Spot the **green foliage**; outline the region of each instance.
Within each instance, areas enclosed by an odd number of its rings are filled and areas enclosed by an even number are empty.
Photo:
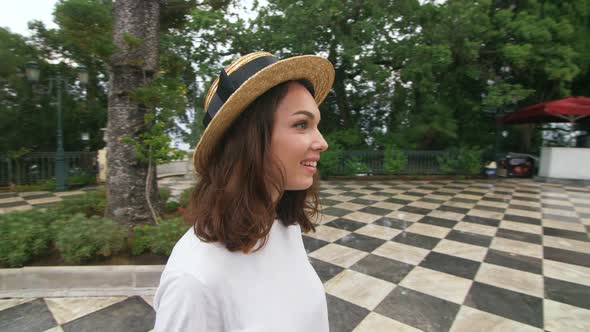
[[[127,45],[127,46],[133,50],[137,49],[143,44],[143,40],[129,33],[125,33],[123,36],[124,41]]]
[[[71,216],[77,214],[82,214],[87,217],[94,216],[103,216],[106,203],[106,195],[104,190],[100,190],[96,191],[93,191],[78,195],[67,196],[63,198],[63,201],[59,202],[56,206],[51,208],[56,214],[64,216]]]
[[[76,173],[78,174],[73,174],[69,175],[67,180],[69,186],[82,187],[93,185],[97,183],[97,179],[95,174],[87,173]]]
[[[328,150],[322,153],[320,159],[318,166],[322,177],[329,176],[338,175],[342,161],[344,150],[340,144],[333,142],[328,141],[329,146]]]
[[[57,220],[51,226],[51,230],[54,235],[56,247],[65,261],[69,263],[80,263],[100,256],[104,257],[108,257],[124,249],[126,236],[127,233],[125,228],[111,220],[97,217],[87,217],[83,214],[76,214],[68,218]]]
[[[352,158],[345,161],[345,175],[350,175],[365,174],[369,173],[370,169],[360,158]]]
[[[179,208],[180,208],[180,204],[178,202],[174,201],[169,201],[164,204],[164,213],[170,214],[177,213]]]
[[[344,129],[335,131],[326,136],[326,139],[329,144],[329,149],[332,149],[332,144],[336,144],[346,149],[352,149],[362,147],[364,146],[363,139],[359,130],[354,128]]]
[[[55,179],[48,179],[50,180],[41,181],[36,183],[24,185],[17,185],[11,188],[12,191],[19,192],[43,191],[54,191],[56,187],[56,183]]]
[[[384,168],[384,173],[389,175],[393,174],[397,174],[406,169],[408,162],[408,158],[404,152],[395,146],[391,145],[385,148],[384,153],[384,162],[383,166]]]
[[[168,188],[162,187],[164,188],[159,188],[159,200],[161,204],[165,204],[170,199],[171,195],[171,190]]]
[[[138,255],[148,251],[157,254],[169,256],[173,248],[176,243],[188,229],[188,226],[184,225],[182,218],[162,220],[159,225],[148,225],[138,226],[134,228],[134,234],[132,248],[132,252],[134,255]]]
[[[185,189],[181,194],[179,200],[179,207],[181,207],[186,208],[191,200],[194,189],[195,188],[187,188],[189,189]]]
[[[482,157],[482,150],[475,148],[459,147],[461,148],[448,150],[447,153],[441,156],[437,157],[437,161],[441,170],[445,173],[450,174],[461,174],[476,175],[480,173],[483,166]]]
[[[49,220],[52,216],[51,214],[36,210],[10,213],[0,215],[0,264],[10,267],[20,267],[25,263],[45,253],[48,249],[51,235],[48,231]]]

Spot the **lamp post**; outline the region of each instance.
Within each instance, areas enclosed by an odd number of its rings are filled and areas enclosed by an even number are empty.
[[[49,79],[49,88],[48,93],[51,93],[52,84],[55,84],[57,97],[57,144],[55,162],[56,191],[67,191],[67,181],[65,165],[65,154],[63,144],[62,113],[62,87],[66,80],[60,75],[58,75]],[[40,71],[38,66],[35,62],[30,62],[25,65],[26,76],[29,81],[34,83],[39,81]],[[78,68],[78,78],[81,83],[86,84],[88,80],[88,74],[85,66],[81,65]]]

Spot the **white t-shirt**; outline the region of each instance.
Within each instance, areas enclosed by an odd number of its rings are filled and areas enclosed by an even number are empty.
[[[254,253],[230,252],[221,243],[208,243],[200,241],[196,236],[192,228],[188,230],[175,246],[162,275],[154,300],[156,311],[155,331],[224,331],[259,332],[282,331],[322,332],[329,331],[328,317],[325,291],[321,281],[310,263],[303,245],[300,225],[285,226],[275,219],[265,247]]]

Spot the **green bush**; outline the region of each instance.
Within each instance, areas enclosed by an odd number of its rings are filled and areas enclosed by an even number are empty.
[[[408,158],[404,152],[400,149],[394,146],[387,146],[384,152],[384,173],[388,175],[400,173],[402,171],[406,169],[408,162]]]
[[[347,160],[345,163],[345,169],[346,175],[350,175],[365,174],[369,173],[370,169],[367,165],[360,160],[360,158],[354,158]]]
[[[320,158],[319,165],[320,174],[323,176],[329,176],[338,174],[343,154],[343,149],[341,145],[336,143],[331,143],[326,151],[322,153]]]
[[[167,203],[171,196],[171,190],[168,188],[162,187],[164,188],[159,188],[159,201],[162,206],[163,206]]]
[[[169,201],[165,203],[163,207],[163,212],[169,214],[178,212],[180,205],[178,202],[174,201]]]
[[[80,187],[84,187],[89,185],[93,185],[97,183],[96,175],[95,174],[83,173],[78,173],[70,175],[69,174],[67,181],[68,181],[68,185],[73,186]]]
[[[54,237],[56,247],[65,261],[69,263],[80,263],[99,256],[108,257],[122,250],[125,245],[126,233],[126,229],[111,220],[97,217],[96,216],[88,217],[80,213],[69,218],[58,220],[51,225],[51,231]]]
[[[183,223],[182,218],[175,218],[173,219],[162,220],[159,225],[145,225],[134,227],[134,232],[132,248],[132,254],[137,255],[141,254],[147,251],[157,254],[169,256],[175,244],[189,228]]]
[[[185,190],[181,193],[179,200],[179,207],[181,207],[186,208],[188,205],[190,200],[191,200],[194,188],[190,188]]]
[[[462,174],[475,175],[480,173],[482,165],[482,158],[481,160],[482,150],[475,148],[470,148],[462,147],[460,148],[450,149],[447,153],[437,158],[441,171],[448,174]]]
[[[57,214],[61,216],[71,216],[78,213],[82,213],[86,216],[103,216],[104,214],[106,203],[106,194],[103,189],[99,191],[94,191],[83,194],[64,197],[64,199],[54,207],[52,209]]]
[[[52,216],[48,213],[37,210],[16,212],[0,215],[0,263],[9,267],[20,267],[25,263],[36,257],[40,256],[47,251],[51,238],[48,228],[49,223]]]
[[[43,191],[55,191],[56,187],[56,183],[55,179],[51,179],[47,180],[41,181],[31,184],[21,185],[17,185],[10,189],[13,191],[20,192]]]

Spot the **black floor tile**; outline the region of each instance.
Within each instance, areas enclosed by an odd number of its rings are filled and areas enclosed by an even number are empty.
[[[466,191],[462,191],[461,194],[465,194],[475,196],[483,196],[483,193],[475,191],[465,190]]]
[[[460,308],[458,304],[447,301],[403,287],[398,286],[375,308],[375,312],[427,332],[436,332],[449,330]]]
[[[440,211],[459,213],[460,214],[467,214],[469,210],[469,209],[462,208],[451,206],[445,205],[442,205],[436,209]]]
[[[315,251],[328,244],[329,244],[329,242],[303,235],[302,237],[304,246],[306,251],[308,254]]]
[[[546,277],[544,279],[545,297],[552,300],[572,305],[573,306],[584,308],[590,310],[590,287],[583,285]]]
[[[361,212],[368,213],[370,214],[383,216],[388,214],[395,210],[393,210],[381,208],[370,206],[369,206],[359,210]]]
[[[345,269],[343,268],[324,261],[310,257],[309,258],[310,262],[312,266],[318,275],[323,284]]]
[[[351,213],[353,212],[348,210],[332,207],[327,207],[322,210],[322,213],[328,215],[339,217],[345,216],[346,215]]]
[[[405,206],[401,208],[397,211],[409,212],[410,213],[426,215],[433,211],[429,209],[412,206]]]
[[[430,216],[426,216],[421,219],[417,222],[438,226],[440,227],[453,228],[457,223],[457,221],[440,218]]]
[[[341,201],[331,200],[332,199],[322,198],[324,199],[320,199],[320,205],[323,206],[323,207],[336,205],[342,203]]]
[[[367,194],[358,193],[350,191],[346,192],[339,195],[346,196],[353,198],[357,198],[361,196],[365,196]]]
[[[575,211],[575,209],[573,205],[571,206],[558,205],[556,204],[542,203],[542,207],[545,208],[560,210],[569,211]]]
[[[532,273],[538,274],[542,274],[542,260],[538,258],[510,253],[493,249],[489,249],[484,260],[485,262],[510,268]]]
[[[496,190],[492,192],[494,193],[492,194],[503,195],[507,195],[509,196],[513,194],[513,192],[512,191]]]
[[[464,203],[470,204],[474,204],[478,202],[477,200],[467,199],[458,197],[454,197],[450,199],[450,201]]]
[[[349,247],[363,251],[367,252],[371,252],[381,245],[387,241],[380,239],[355,233],[352,233],[345,236],[334,242],[334,243]]]
[[[413,222],[386,217],[383,217],[373,222],[373,224],[384,226],[401,230],[405,230],[413,224]]]
[[[560,221],[567,222],[579,222],[579,218],[578,217],[574,217],[562,215],[551,214],[547,213],[543,213],[543,219],[547,219]]]
[[[588,234],[583,232],[579,232],[567,230],[557,229],[555,228],[543,227],[543,234],[548,236],[552,236],[566,238],[581,241],[590,242],[590,240]]]
[[[422,248],[427,249],[432,249],[439,243],[440,239],[419,234],[408,232],[402,232],[392,239],[393,241]]]
[[[504,203],[510,201],[507,199],[503,199],[494,197],[490,197],[484,196],[482,199],[482,200],[494,202]]]
[[[44,331],[58,325],[43,299],[37,299],[30,302],[25,303],[0,311],[0,331],[5,332],[33,332]]]
[[[422,197],[427,195],[427,194],[419,192],[411,191],[407,191],[409,192],[405,192],[404,195],[419,197]]]
[[[512,198],[514,200],[518,200],[532,202],[537,202],[541,199],[539,198],[534,198],[523,196],[513,195]]]
[[[349,332],[355,329],[358,325],[371,311],[329,294],[326,294],[326,298],[328,307],[328,311],[330,328],[330,332]]]
[[[474,279],[481,263],[467,259],[459,257],[444,254],[432,251],[424,259],[420,264],[420,266],[434,270],[454,275],[458,277],[469,279]]]
[[[415,267],[413,265],[382,257],[370,254],[353,265],[350,269],[359,272],[384,280],[397,284]]]
[[[356,198],[354,199],[349,201],[349,202],[362,205],[366,205],[368,206],[377,203],[377,201],[370,200],[358,198]]]
[[[18,197],[18,194],[14,192],[8,192],[6,193],[0,193],[0,199],[16,197]]]
[[[144,332],[153,329],[155,320],[155,312],[151,306],[138,296],[134,296],[125,300],[62,325],[64,332],[90,332],[99,331]]]
[[[488,236],[468,232],[464,232],[456,230],[452,230],[446,237],[446,239],[465,243],[485,247],[489,247],[493,238]]]
[[[20,201],[10,202],[4,203],[0,203],[0,208],[7,208],[21,206],[28,205],[28,203],[24,200]]]
[[[541,225],[541,219],[528,217],[521,216],[517,215],[505,214],[503,217],[504,220],[518,222],[536,225]]]
[[[494,212],[499,213],[503,213],[507,210],[504,208],[496,207],[484,205],[476,205],[475,204],[474,209],[480,210]]]
[[[325,224],[326,225],[337,228],[346,230],[352,232],[366,225],[367,224],[356,221],[351,220],[344,218],[338,218]]]
[[[412,202],[412,201],[405,200],[396,198],[391,197],[393,198],[389,198],[383,201],[386,202],[397,204],[406,205]]]
[[[442,200],[430,198],[425,197],[418,200],[421,202],[436,204],[442,204],[447,201],[443,200]]]
[[[542,244],[542,236],[535,234],[507,229],[499,228],[496,233],[496,236],[510,239],[520,241],[536,244]]]
[[[480,266],[479,262],[474,261],[458,257],[435,252],[430,252],[420,264],[420,266],[468,279],[474,279]]]
[[[379,191],[377,191],[373,193],[370,195],[379,196],[386,197],[390,197],[394,194],[391,193]]]
[[[500,220],[498,220],[490,218],[482,217],[471,215],[465,215],[462,220],[463,221],[482,225],[494,227],[498,227],[500,223]]]
[[[514,209],[525,211],[537,212],[541,212],[543,210],[539,207],[534,207],[522,205],[514,204],[510,204],[507,208]]]
[[[474,282],[468,294],[464,303],[468,306],[500,316],[527,324],[543,329],[543,299],[497,287],[477,282]]]
[[[543,247],[544,253],[543,258],[581,266],[590,267],[590,254],[588,254],[572,251],[557,248],[549,247]]]
[[[31,194],[26,194],[24,193],[20,196],[27,200],[31,200],[45,198],[49,198],[56,197],[56,196],[50,193]]]

